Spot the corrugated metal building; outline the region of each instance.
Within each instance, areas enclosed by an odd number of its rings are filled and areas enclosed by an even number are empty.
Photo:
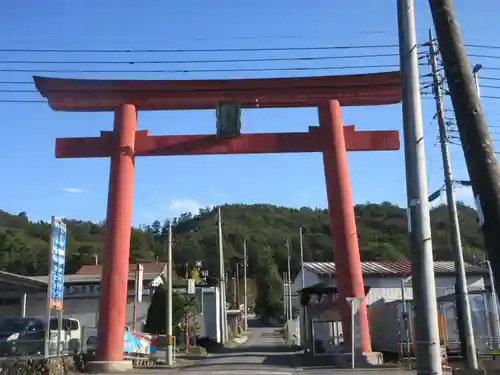
[[[371,304],[382,299],[388,301],[402,299],[402,281],[404,285],[405,297],[412,300],[413,294],[411,275],[411,263],[406,261],[402,262],[382,261],[362,262],[362,271],[365,287],[369,289],[367,296],[367,305]],[[304,270],[305,288],[320,283],[335,287],[337,286],[336,273],[336,266],[334,262],[304,262]],[[438,261],[434,263],[437,298],[454,292],[455,288],[455,269],[453,261]],[[469,290],[484,290],[485,284],[489,286],[487,269],[477,265],[466,263],[466,270]],[[297,291],[302,289],[302,272],[298,273],[292,285],[293,306],[298,307]]]

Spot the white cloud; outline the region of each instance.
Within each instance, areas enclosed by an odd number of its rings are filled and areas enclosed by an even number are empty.
[[[455,197],[456,201],[459,201],[464,203],[472,207],[475,207],[475,201],[472,188],[463,186],[464,187],[457,187],[455,190]]]
[[[472,188],[465,186],[455,185],[454,191],[455,195],[455,199],[457,202],[459,201],[471,207],[475,207],[475,203]],[[446,203],[446,195],[445,191],[442,191],[440,197],[434,201],[430,203],[430,207],[433,208]]]
[[[82,193],[83,191],[83,189],[81,188],[61,188],[61,192],[62,191],[69,193]]]
[[[212,208],[213,205],[202,204],[192,199],[186,198],[181,198],[168,201],[162,198],[154,208],[145,208],[139,209],[137,213],[134,213],[134,225],[149,224],[156,220],[162,222],[166,219],[171,219],[175,217],[179,217],[181,214],[186,213],[198,214],[199,209],[208,207]]]
[[[203,205],[191,199],[184,198],[182,199],[176,199],[171,201],[168,207],[169,214],[173,216],[178,216],[183,213],[191,213],[195,214],[198,213],[199,209],[204,207]]]

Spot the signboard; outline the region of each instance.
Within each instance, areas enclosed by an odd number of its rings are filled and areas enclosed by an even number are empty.
[[[196,283],[194,279],[188,279],[187,290],[187,294],[190,295],[195,294],[196,292]]]
[[[66,245],[66,224],[53,216],[51,224],[51,239],[50,250],[51,258],[49,263],[50,265],[49,301],[49,307],[58,310],[63,310],[64,286],[65,261]]]
[[[135,354],[150,355],[156,353],[156,338],[152,335],[134,332],[124,332],[124,353],[129,354]]]
[[[216,110],[216,127],[217,135],[223,137],[230,137],[228,138],[239,136],[241,133],[241,108],[238,103],[231,101],[221,101],[217,103]]]
[[[135,287],[136,299],[137,303],[141,303],[142,302],[143,292],[143,282],[144,268],[142,264],[138,264],[137,267],[135,281]]]

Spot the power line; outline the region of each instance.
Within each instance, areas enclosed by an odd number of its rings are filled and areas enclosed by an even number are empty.
[[[165,74],[178,73],[198,73],[221,72],[259,72],[266,71],[270,72],[287,71],[304,71],[321,70],[354,69],[377,68],[395,68],[400,66],[398,65],[382,64],[380,65],[362,65],[313,67],[302,67],[280,68],[252,68],[244,69],[240,68],[228,69],[177,69],[167,70],[163,69],[153,70],[108,70],[90,69],[92,70],[78,69],[0,69],[0,72],[4,72],[49,73],[161,73]]]
[[[149,64],[183,64],[206,63],[228,63],[251,62],[267,62],[290,61],[310,61],[325,60],[348,59],[392,57],[398,57],[398,53],[391,53],[389,54],[376,54],[354,55],[329,56],[307,57],[300,56],[298,57],[276,58],[235,59],[195,60],[157,60],[135,61],[54,61],[24,60],[0,60],[0,64],[126,64],[130,65]]]
[[[475,54],[468,54],[468,57],[484,58],[493,59],[500,59],[500,56],[495,55],[491,55]]]
[[[475,48],[492,49],[500,49],[500,46],[484,45],[470,44],[466,44],[465,47],[471,48]]]
[[[384,45],[362,45],[328,46],[298,47],[274,47],[242,48],[225,48],[203,49],[0,49],[0,52],[17,53],[178,53],[207,52],[246,52],[269,51],[300,51],[323,50],[341,50],[358,49],[381,48],[397,48],[398,44],[388,44]]]
[[[481,81],[485,80],[500,81],[500,77],[492,77],[482,76],[480,77]],[[483,85],[480,86],[483,87]]]

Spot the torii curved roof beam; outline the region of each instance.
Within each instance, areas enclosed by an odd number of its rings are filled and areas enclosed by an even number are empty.
[[[294,78],[281,78],[218,80],[106,80],[51,78],[35,76],[34,80],[36,87],[43,97],[47,98],[50,107],[55,110],[68,111],[112,111],[122,103],[134,104],[138,110],[170,110],[213,109],[220,100],[235,100],[244,108],[312,107],[325,100],[338,99],[342,106],[367,106],[392,104],[401,102],[401,72],[387,72],[367,74]]]

